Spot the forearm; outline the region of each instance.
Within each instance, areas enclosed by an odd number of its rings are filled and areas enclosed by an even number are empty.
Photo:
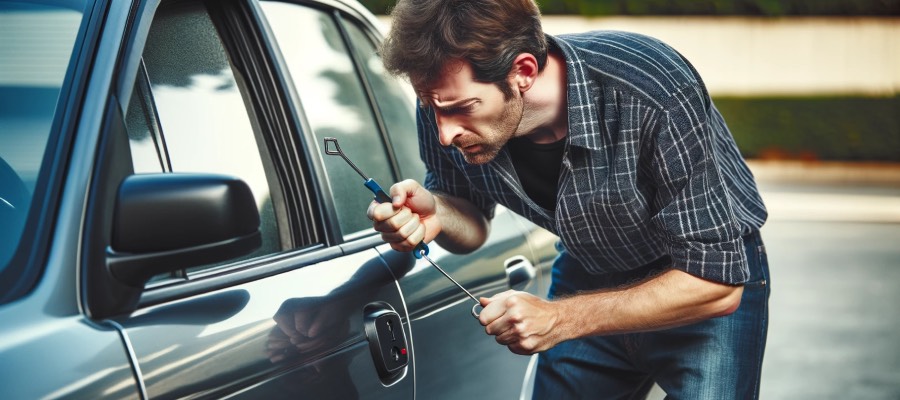
[[[437,215],[441,223],[441,230],[435,241],[450,252],[457,253],[469,253],[483,245],[487,239],[490,228],[490,222],[474,204],[464,199],[444,194],[434,193],[437,206]]]
[[[587,336],[667,329],[733,313],[740,303],[743,287],[722,284],[701,279],[678,270],[673,269],[633,286],[576,295],[555,302],[559,313],[559,328],[564,340]]]

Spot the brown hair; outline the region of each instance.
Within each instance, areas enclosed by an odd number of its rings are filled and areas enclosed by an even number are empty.
[[[408,77],[417,91],[426,90],[435,82],[448,62],[454,59],[464,59],[472,66],[476,81],[496,84],[507,99],[513,97],[513,91],[506,81],[515,57],[522,53],[530,53],[537,59],[539,71],[545,67],[547,55],[547,42],[541,27],[539,9],[533,0],[399,0],[391,12],[392,27],[381,48],[381,52],[385,67],[391,74]]]

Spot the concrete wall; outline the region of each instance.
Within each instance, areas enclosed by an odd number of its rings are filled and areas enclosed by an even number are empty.
[[[549,35],[600,29],[633,31],[656,37],[670,44],[689,59],[700,72],[713,95],[864,95],[887,96],[896,95],[900,86],[900,18],[797,18],[775,19],[764,18],[650,17],[617,17],[589,18],[574,16],[544,16],[544,29]]]

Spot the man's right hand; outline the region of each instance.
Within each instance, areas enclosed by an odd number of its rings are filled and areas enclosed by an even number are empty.
[[[367,217],[373,221],[374,230],[381,232],[382,239],[391,245],[393,249],[400,251],[411,251],[421,242],[429,243],[442,231],[442,225],[437,215],[438,201],[436,197],[414,180],[406,180],[395,184],[389,189],[393,201],[389,203],[382,203],[372,202],[367,211]]]

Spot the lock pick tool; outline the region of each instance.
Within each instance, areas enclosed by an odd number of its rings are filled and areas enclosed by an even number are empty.
[[[342,157],[346,163],[350,165],[364,180],[364,186],[374,194],[374,199],[380,203],[392,202],[391,198],[381,187],[375,180],[367,176],[345,155],[340,147],[336,138],[324,137],[325,154],[330,155],[336,155]],[[475,318],[479,317],[480,313],[477,308],[482,307],[478,299],[453,278],[435,262],[428,256],[429,250],[428,245],[421,241],[415,248],[413,253],[416,258],[424,259],[459,288],[476,303],[471,309],[471,313]]]

